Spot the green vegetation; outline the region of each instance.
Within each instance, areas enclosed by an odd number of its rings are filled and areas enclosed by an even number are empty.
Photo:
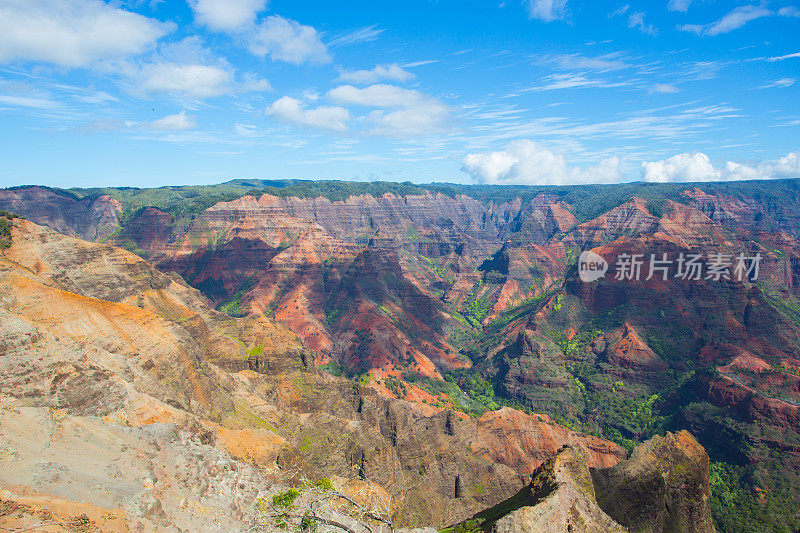
[[[494,335],[500,332],[507,325],[517,319],[528,315],[536,311],[548,302],[551,297],[559,291],[560,287],[556,284],[552,288],[537,295],[526,299],[520,305],[505,310],[499,316],[493,320],[484,328],[484,332],[488,335]]]
[[[449,283],[453,283],[453,275],[451,269],[446,265],[441,264],[441,259],[434,259],[423,255],[421,257],[425,263],[428,268],[436,275],[442,279]]]
[[[794,296],[788,296],[777,293],[777,291],[767,289],[762,286],[761,288],[763,296],[777,310],[788,318],[800,329],[800,299]]]
[[[404,381],[411,383],[435,396],[438,399],[430,404],[434,407],[446,407],[448,404],[447,399],[454,409],[473,415],[479,415],[492,408],[499,408],[499,404],[493,400],[494,392],[490,387],[487,391],[487,382],[477,374],[462,370],[445,374],[444,382],[409,372],[404,372],[402,376]],[[480,386],[476,383],[468,395],[458,384],[459,379],[472,374],[475,379],[481,381]],[[443,396],[445,401],[441,400]]]
[[[486,317],[491,309],[491,304],[485,297],[477,298],[477,295],[469,298],[462,311],[462,314],[467,321],[476,329],[481,329],[482,327],[481,323]]]
[[[374,377],[371,372],[367,371],[356,375],[353,379],[359,383],[365,385],[369,384],[373,379]]]
[[[667,214],[668,210],[668,200],[664,197],[660,198],[654,199],[648,202],[648,209],[653,216],[659,218],[663,218]]]
[[[329,478],[322,478],[315,483],[314,484],[315,487],[323,491],[329,491],[333,490],[333,484]]]
[[[558,331],[552,331],[548,333],[548,337],[552,339],[565,355],[569,358],[575,358],[578,354],[579,350],[596,338],[606,333],[597,327],[592,323],[583,328],[570,339],[564,332]]]
[[[345,312],[345,309],[336,307],[330,310],[326,315],[326,323],[330,326],[335,325],[339,320]]]
[[[219,311],[227,314],[232,317],[239,318],[246,316],[248,313],[242,306],[242,300],[244,296],[253,286],[253,282],[245,282],[235,294],[228,301],[221,304],[218,308]]]
[[[386,386],[396,397],[401,399],[406,397],[407,392],[407,388],[405,383],[401,380],[396,377],[390,375],[384,379],[384,383]]]
[[[276,525],[282,529],[286,529],[289,525],[289,521],[291,517],[291,513],[296,507],[295,502],[302,493],[298,490],[293,488],[272,496],[272,502],[273,508],[277,509],[278,513],[275,519]]]
[[[346,367],[342,364],[334,361],[330,361],[324,365],[320,365],[318,368],[332,375],[337,376],[347,376],[347,371]]]
[[[467,412],[475,414],[479,414],[488,410],[495,410],[501,407],[501,401],[497,398],[493,384],[478,373],[467,370],[458,370],[446,374],[445,379],[448,382],[457,384],[458,388],[472,400],[472,405],[468,406]]]
[[[429,184],[424,187],[434,192],[440,192],[452,197],[461,193],[482,202],[505,203],[518,197],[525,201],[530,200],[541,194],[555,195],[558,199],[571,205],[573,213],[580,222],[588,221],[626,202],[633,196],[648,200],[651,212],[656,216],[665,212],[667,201],[687,204],[691,199],[682,192],[697,185],[709,194],[730,196],[737,199],[753,199],[764,207],[767,212],[778,212],[782,209],[797,208],[797,200],[800,196],[800,180],[764,180],[709,183],[658,183],[638,182],[610,185],[534,186],[510,185],[506,186],[490,185],[463,185],[440,183]],[[764,227],[769,230],[774,228]]]
[[[745,467],[730,464],[723,462],[711,462],[710,477],[711,508],[717,530],[729,533],[750,533],[771,532],[790,533],[796,531],[800,523],[800,508],[792,498],[779,492],[754,490],[752,480],[747,479],[751,476]]]
[[[302,198],[325,197],[333,201],[342,201],[351,196],[367,194],[377,197],[387,193],[398,195],[425,194],[427,188],[407,182],[403,183],[379,182],[352,182],[329,180],[312,181],[300,180],[234,180],[223,183],[201,186],[169,186],[143,189],[128,187],[113,187],[61,190],[53,188],[55,192],[78,199],[87,197],[94,198],[107,194],[123,203],[123,222],[128,220],[143,207],[155,207],[171,214],[178,219],[196,214],[219,202],[235,200],[247,195],[259,196],[264,193],[280,197],[296,196]]]
[[[13,220],[18,217],[18,216],[7,211],[0,210],[0,251],[11,246],[12,236],[11,230],[13,226]]]

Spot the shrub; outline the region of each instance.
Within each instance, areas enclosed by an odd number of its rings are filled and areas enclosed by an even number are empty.
[[[10,247],[12,237],[11,230],[13,226],[13,219],[18,218],[18,216],[6,211],[0,210],[0,250]]]

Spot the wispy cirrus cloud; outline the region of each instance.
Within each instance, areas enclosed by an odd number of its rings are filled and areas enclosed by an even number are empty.
[[[692,24],[685,24],[677,27],[679,30],[694,33],[700,36],[714,36],[731,32],[744,26],[749,22],[762,18],[772,16],[776,14],[780,16],[793,16],[794,11],[782,9],[776,13],[767,8],[765,4],[759,5],[746,5],[737,7],[716,21],[704,25]]]
[[[583,142],[615,143],[619,146],[629,142],[639,142],[643,139],[656,139],[665,151],[670,146],[686,142],[690,139],[701,137],[712,128],[718,128],[734,119],[743,117],[741,110],[727,105],[707,105],[699,106],[697,101],[639,110],[610,121],[596,121],[576,120],[566,116],[547,116],[534,118],[526,117],[524,109],[509,108],[501,109],[500,115],[493,111],[485,114],[482,107],[471,110],[468,116],[472,123],[465,142],[472,143],[479,138],[484,146],[521,138],[547,139],[549,145],[571,139],[579,139]],[[572,147],[571,151],[584,151],[579,147]]]
[[[570,89],[603,88],[621,87],[634,84],[630,81],[615,81],[598,78],[589,77],[585,74],[573,73],[566,73],[562,74],[554,74],[542,77],[544,84],[533,86],[523,89],[518,92],[533,92]]]
[[[781,61],[788,59],[800,58],[800,52],[794,52],[796,53],[792,53],[784,55],[766,58],[767,63],[768,62],[772,62]]]
[[[42,98],[25,96],[0,94],[0,106],[24,107],[40,109],[52,109],[61,107],[60,103],[54,100],[47,98]]]
[[[625,14],[630,9],[630,5],[628,4],[624,4],[626,5],[623,5],[617,9],[610,13],[609,12],[608,18],[614,18]]]
[[[758,87],[759,89],[776,88],[782,88],[789,87],[795,84],[797,80],[796,78],[792,78],[784,77],[786,78],[781,78],[768,83]]]
[[[800,18],[800,8],[793,6],[787,6],[779,9],[778,11],[778,15],[788,17]]]
[[[372,25],[336,35],[327,41],[327,45],[330,47],[334,47],[351,45],[359,43],[371,42],[377,40],[384,30],[374,25]]]
[[[574,53],[572,54],[547,54],[534,57],[534,63],[546,66],[552,66],[566,70],[589,70],[603,72],[619,70],[629,66],[620,58],[620,54],[616,53],[593,57],[586,56],[581,54]]]

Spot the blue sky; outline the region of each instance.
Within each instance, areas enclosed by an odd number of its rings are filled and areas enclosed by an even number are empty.
[[[218,182],[236,178],[283,178],[502,183],[599,183],[638,180],[667,181],[800,177],[800,6],[784,1],[754,3],[713,0],[674,0],[612,3],[565,0],[347,2],[260,0],[118,1],[82,0],[0,0],[0,186],[36,183],[63,187],[109,185],[151,186]]]

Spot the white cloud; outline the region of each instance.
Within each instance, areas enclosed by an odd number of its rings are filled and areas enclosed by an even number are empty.
[[[377,65],[373,68],[368,70],[363,70],[349,71],[345,70],[341,71],[337,81],[342,81],[360,84],[370,84],[385,80],[403,82],[413,79],[414,75],[397,64],[389,64],[387,65]]]
[[[139,88],[145,92],[153,92],[172,93],[190,97],[205,98],[220,96],[229,93],[232,89],[232,76],[229,71],[219,66],[199,64],[180,64],[165,62],[145,64],[137,75]]]
[[[669,0],[668,7],[669,11],[687,12],[693,0]]]
[[[194,12],[197,21],[215,31],[231,32],[253,23],[258,13],[266,8],[267,0],[189,0],[190,5]]]
[[[771,160],[750,165],[747,165],[728,161],[722,174],[728,179],[775,179],[800,178],[800,151],[790,153],[785,156],[775,160]]]
[[[652,87],[651,92],[666,94],[675,93],[679,92],[679,89],[673,85],[669,84],[656,84]]]
[[[771,62],[781,61],[787,59],[800,58],[800,52],[796,52],[794,53],[788,54],[780,56],[772,57],[766,59],[766,61]]]
[[[695,33],[702,36],[713,36],[726,33],[742,27],[750,21],[769,16],[773,14],[770,10],[762,6],[752,5],[739,6],[718,20],[712,23],[704,25],[690,25],[690,24],[679,26],[679,30]]]
[[[351,85],[338,86],[327,93],[329,99],[340,104],[384,108],[370,112],[366,119],[371,123],[370,134],[392,137],[411,137],[433,133],[446,129],[450,118],[450,109],[438,100],[415,90],[402,88],[386,84],[377,84],[362,88],[357,88]]]
[[[234,126],[234,130],[235,134],[240,136],[247,137],[257,137],[261,135],[261,133],[257,126],[249,124],[235,123]]]
[[[98,60],[123,57],[142,53],[173,28],[174,24],[161,22],[129,11],[113,7],[98,0],[2,0],[0,7],[0,63],[22,60],[51,63],[66,67],[85,67]]]
[[[266,109],[266,113],[274,117],[281,122],[290,123],[309,127],[325,129],[336,131],[346,131],[349,118],[349,113],[346,108],[335,106],[323,106],[312,109],[306,109],[303,102],[293,97],[285,96],[274,102]]]
[[[183,98],[196,98],[201,99],[247,92],[258,92],[271,90],[269,82],[255,74],[248,72],[238,76],[236,70],[223,58],[217,56],[203,45],[202,39],[195,36],[160,46],[158,53],[151,54],[146,60],[136,61],[126,60],[116,61],[110,60],[97,63],[94,70],[111,77],[118,77],[122,79],[121,84],[132,93],[142,96],[160,93]]]
[[[530,18],[537,19],[547,22],[551,22],[557,20],[562,20],[566,18],[566,8],[567,0],[527,0],[528,13]]]
[[[796,7],[792,6],[785,7],[779,8],[778,15],[788,17],[800,18],[800,9]]]
[[[652,35],[657,35],[657,29],[651,24],[645,22],[645,12],[635,12],[630,15],[628,19],[628,27],[632,29],[637,29],[645,34]]]
[[[272,88],[268,80],[251,73],[246,73],[243,77],[242,81],[238,83],[236,88],[238,92],[256,92],[271,91]]]
[[[707,155],[701,152],[682,153],[660,161],[642,163],[643,173],[643,180],[653,182],[694,182],[728,180],[800,178],[800,152],[794,152],[776,160],[772,160],[753,164],[744,164],[728,160],[720,169],[714,166]]]
[[[373,111],[367,116],[372,126],[368,133],[388,137],[405,138],[437,133],[446,129],[450,116],[449,108],[439,103],[412,106],[392,111]]]
[[[272,60],[286,62],[299,65],[304,63],[319,64],[329,63],[331,59],[326,46],[322,42],[318,33],[314,28],[280,16],[272,15],[259,24],[248,38],[248,48],[254,54],[260,57],[270,56]]]
[[[584,169],[568,165],[565,157],[550,150],[535,141],[525,139],[510,142],[504,150],[469,154],[462,159],[462,170],[467,173],[477,182],[489,184],[548,184],[557,185],[583,183],[600,183],[619,182],[622,178],[619,158],[615,156],[605,159],[595,166]]]
[[[695,153],[682,153],[660,161],[642,163],[644,181],[652,182],[671,182],[678,181],[682,182],[715,181],[720,179],[721,175],[720,171],[713,166],[706,154],[697,152]]]
[[[332,100],[341,104],[351,104],[372,107],[394,107],[418,105],[431,99],[417,90],[403,88],[387,84],[376,84],[362,88],[358,88],[351,85],[343,85],[330,90],[326,95]]]
[[[794,78],[780,78],[757,88],[761,89],[774,88],[778,87],[782,88],[789,87],[795,84],[797,80]]]
[[[145,95],[155,93],[166,93],[178,97],[203,99],[238,93],[267,91],[271,89],[269,82],[253,73],[245,73],[237,78],[236,70],[223,58],[217,56],[203,45],[202,41],[197,35],[183,40],[162,45],[157,54],[153,54],[144,61],[137,62],[128,60],[100,62],[96,67],[98,71],[113,77],[120,76],[126,78],[126,84],[131,92]]]
[[[166,116],[149,123],[148,126],[153,129],[167,131],[179,131],[193,129],[196,125],[195,116],[187,115],[185,111],[182,111],[176,114]]]

